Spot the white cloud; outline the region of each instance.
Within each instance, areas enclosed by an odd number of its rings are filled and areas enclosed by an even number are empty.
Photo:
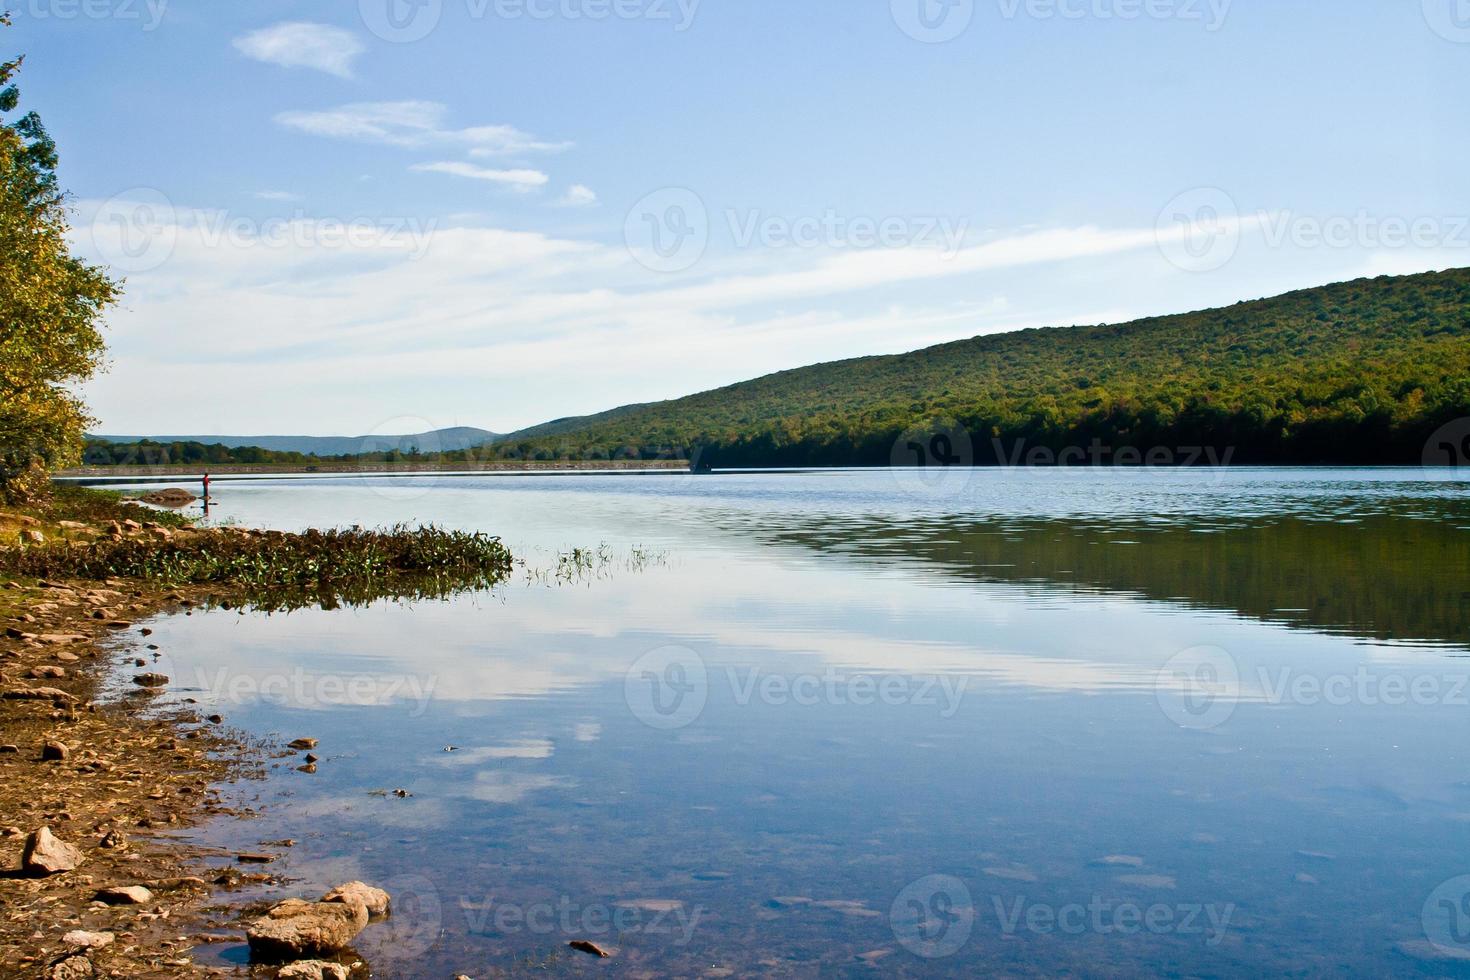
[[[571,186],[557,202],[558,205],[566,207],[587,207],[597,204],[598,198],[595,192],[585,185],[576,184]]]
[[[413,171],[439,173],[502,184],[524,191],[545,185],[549,178],[544,172],[530,169],[499,170],[480,167],[469,163],[447,161],[413,165]]]
[[[354,34],[338,27],[308,22],[283,22],[236,38],[233,43],[236,49],[252,59],[288,68],[305,67],[344,78],[353,77],[353,60],[367,50]]]
[[[299,200],[299,195],[290,192],[271,190],[257,191],[254,196],[258,199],[267,201],[280,202],[287,202]]]
[[[409,148],[452,147],[466,148],[472,156],[483,157],[522,155],[539,152],[556,152],[571,147],[569,142],[546,142],[508,125],[491,125],[454,129],[446,126],[448,111],[444,104],[428,101],[403,100],[390,102],[354,103],[327,110],[282,112],[275,117],[277,124],[318,136],[378,143]]]

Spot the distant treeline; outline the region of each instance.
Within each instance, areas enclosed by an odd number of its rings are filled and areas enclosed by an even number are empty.
[[[436,460],[446,458],[449,454],[424,455],[412,450],[405,452],[396,450],[345,456],[322,456],[254,447],[235,447],[191,441],[159,442],[147,439],[131,442],[114,442],[88,438],[84,452],[84,466],[229,465],[233,464],[305,467],[329,463],[389,463]]]

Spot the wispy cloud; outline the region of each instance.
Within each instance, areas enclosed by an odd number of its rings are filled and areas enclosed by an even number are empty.
[[[588,207],[598,204],[597,194],[587,186],[580,184],[575,184],[570,187],[556,203],[560,206],[567,207]]]
[[[299,195],[290,192],[275,190],[264,190],[258,191],[253,195],[260,200],[278,202],[287,202],[299,200]]]
[[[233,43],[236,49],[252,59],[288,68],[310,68],[343,78],[353,78],[353,61],[367,49],[354,34],[338,27],[310,22],[284,22],[237,37]]]
[[[547,142],[509,125],[488,125],[459,128],[447,127],[448,109],[443,104],[429,101],[406,100],[387,102],[355,103],[325,110],[283,112],[274,117],[279,125],[324,137],[372,142],[408,148],[454,147],[468,149],[470,155],[478,157],[510,156],[562,151],[573,145],[569,142]]]
[[[445,161],[413,165],[411,169],[415,171],[440,173],[501,184],[522,190],[527,190],[545,185],[549,178],[545,173],[532,169],[519,169],[503,170],[486,168],[463,162]]]

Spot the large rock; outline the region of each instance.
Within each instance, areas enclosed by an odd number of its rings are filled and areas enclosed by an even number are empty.
[[[360,881],[351,881],[334,888],[322,897],[321,902],[361,903],[367,910],[371,917],[382,917],[388,914],[390,906],[390,896],[386,891],[366,884]]]
[[[153,895],[149,889],[142,886],[114,886],[101,889],[95,894],[98,900],[110,905],[136,904],[141,905],[152,901]]]
[[[333,954],[346,947],[368,923],[369,915],[365,905],[345,902],[325,902],[315,903],[292,899],[279,903],[262,916],[249,923],[245,931],[253,959],[269,962],[292,961]]]
[[[304,960],[284,966],[277,974],[278,980],[349,980],[350,972],[344,964],[318,960]]]
[[[43,876],[74,870],[82,860],[82,854],[77,848],[56,838],[47,827],[43,827],[28,835],[24,847],[22,859],[22,869],[27,874]]]

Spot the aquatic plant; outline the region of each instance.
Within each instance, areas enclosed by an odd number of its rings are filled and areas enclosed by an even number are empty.
[[[309,530],[298,534],[264,530],[218,529],[173,533],[164,538],[144,535],[107,538],[81,545],[71,544],[0,551],[0,568],[16,576],[98,579],[113,577],[136,578],[164,585],[217,585],[236,601],[259,608],[286,609],[315,605],[362,604],[384,598],[428,598],[497,585],[511,573],[514,558],[497,537],[481,533],[399,525],[385,529]]]

